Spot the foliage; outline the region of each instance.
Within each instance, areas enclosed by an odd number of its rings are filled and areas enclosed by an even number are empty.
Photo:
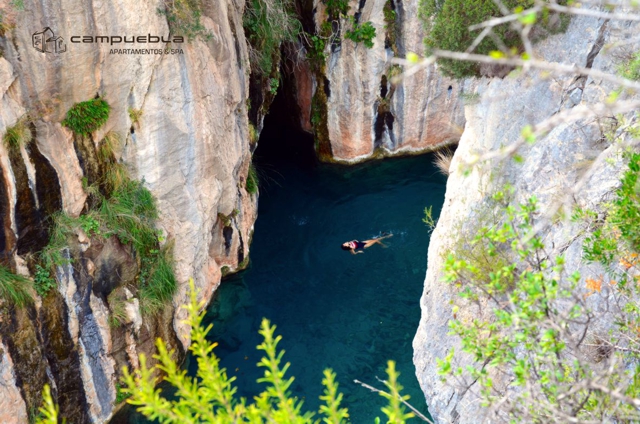
[[[17,121],[14,126],[7,128],[6,132],[3,137],[3,141],[7,150],[19,150],[22,146],[26,146],[32,141],[33,137],[28,118],[26,115]]]
[[[452,349],[446,357],[438,359],[439,371],[444,378],[477,386],[483,406],[491,408],[506,422],[549,422],[550,417],[559,422],[626,422],[640,419],[637,407],[640,390],[640,368],[636,368],[640,355],[637,327],[640,310],[637,281],[640,206],[637,183],[640,166],[640,155],[631,153],[629,166],[599,237],[592,237],[584,244],[588,259],[602,261],[608,268],[609,276],[588,277],[584,279],[579,273],[566,268],[563,256],[550,253],[537,227],[537,201],[533,197],[517,207],[507,204],[504,209],[504,221],[482,226],[472,243],[486,259],[482,264],[490,264],[490,270],[473,260],[462,259],[466,254],[459,249],[452,249],[445,262],[445,281],[458,287],[459,299],[454,303],[450,324],[451,334],[459,338],[462,352],[474,362],[463,369],[460,354]],[[588,301],[590,296],[606,291],[607,295],[596,299],[602,306],[596,309]],[[599,330],[601,323],[609,323],[607,333]],[[501,202],[506,194],[500,192],[494,197]],[[590,214],[578,213],[575,219],[584,219]]]
[[[110,106],[104,99],[98,98],[83,102],[77,103],[67,112],[66,117],[61,123],[70,129],[75,133],[81,135],[87,135],[95,131],[104,125],[108,119],[110,111]]]
[[[22,307],[33,302],[33,298],[30,291],[32,284],[30,280],[14,273],[4,266],[0,265],[0,299],[8,301],[18,307]]]
[[[140,306],[142,314],[154,314],[160,312],[163,306],[167,305],[171,300],[177,288],[177,284],[173,270],[172,253],[172,246],[168,245],[159,251],[152,251],[150,256],[147,260],[148,264],[143,263],[143,270],[141,271],[139,296],[140,298]]]
[[[139,123],[139,121],[143,114],[143,111],[140,109],[128,108],[128,112],[132,125],[135,125]]]
[[[48,269],[44,268],[38,264],[35,265],[34,282],[34,287],[37,293],[42,297],[43,297],[52,289],[56,288],[56,282]]]
[[[303,401],[292,396],[290,389],[295,378],[285,376],[290,363],[282,364],[284,351],[278,351],[278,345],[283,337],[275,335],[275,326],[270,325],[269,320],[263,319],[260,330],[264,340],[257,348],[265,353],[258,365],[265,372],[258,382],[266,384],[264,391],[254,398],[254,403],[248,403],[248,399],[236,397],[237,389],[234,385],[235,377],[228,377],[226,370],[220,367],[219,358],[212,352],[216,345],[208,341],[206,337],[212,326],[204,327],[202,323],[204,313],[200,313],[202,306],[197,300],[197,294],[191,279],[190,303],[186,307],[188,314],[186,322],[191,328],[191,344],[189,349],[197,362],[197,375],[191,378],[172,359],[174,351],[168,351],[166,344],[161,339],[157,339],[158,354],[153,357],[159,361],[154,370],[147,367],[147,360],[144,354],[140,354],[140,369],[132,374],[125,367],[122,392],[130,395],[127,403],[138,406],[137,410],[150,419],[165,423],[233,423],[246,422],[305,423],[314,422],[312,412],[303,412]],[[334,373],[326,369],[323,381],[325,389],[321,398],[324,402],[319,411],[325,423],[341,423],[348,417],[348,411],[341,406],[342,396],[339,392]],[[382,409],[391,423],[403,423],[414,414],[405,412],[404,406],[401,402],[400,387],[393,362],[388,365],[389,379],[386,383],[391,390],[383,395],[389,398],[389,405]],[[165,374],[164,381],[176,389],[175,397],[170,400],[161,396],[161,390],[156,387],[157,379],[152,375],[159,372]]]
[[[361,24],[354,21],[352,29],[346,31],[345,38],[349,39],[356,43],[361,42],[368,48],[372,48],[374,44],[373,41],[376,35],[376,31],[371,22],[366,22]]]
[[[51,394],[50,386],[46,383],[43,389],[43,404],[40,409],[40,414],[36,420],[36,424],[58,424],[58,407],[54,403]]]
[[[419,17],[423,23],[427,34],[424,41],[427,50],[436,49],[458,51],[465,51],[473,42],[481,31],[470,32],[467,27],[502,15],[495,1],[491,0],[419,0]],[[480,75],[480,65],[473,62],[458,61],[450,59],[439,59],[440,68],[446,75],[458,78]],[[549,11],[545,9],[539,16],[533,16],[531,24],[537,23],[535,27],[541,34],[565,29],[568,24],[568,16],[563,16],[558,19],[552,19]],[[504,46],[517,52],[522,48],[521,41],[517,31],[513,30],[509,24],[503,24],[493,28],[493,32]],[[475,49],[473,53],[484,54],[499,50],[501,46],[492,37],[485,37]],[[504,6],[511,10],[521,11],[530,8],[536,3],[532,0],[503,0]]]
[[[172,32],[177,35],[186,37],[190,41],[199,38],[206,42],[212,38],[212,34],[205,28],[201,21],[202,14],[200,0],[165,0],[165,9],[158,9],[158,13],[165,16]]]
[[[115,388],[116,386],[116,398],[115,403],[119,404],[129,398],[129,395],[123,391],[123,388],[121,384],[117,383],[116,382]]]
[[[259,181],[256,169],[252,162],[249,169],[246,181],[246,189],[249,194],[256,194],[258,191],[258,185]]]
[[[422,222],[424,222],[431,232],[435,227],[436,229],[436,220],[433,216],[433,206],[429,206],[428,208],[424,208],[424,218],[422,218]]]
[[[313,35],[308,38],[310,41],[310,46],[307,52],[307,56],[310,61],[312,65],[316,70],[320,70],[325,63],[327,56],[325,52],[326,40],[320,36],[316,35]]]
[[[269,92],[273,95],[275,96],[279,87],[279,79],[277,78],[270,78],[269,81]]]
[[[638,53],[633,54],[631,58],[619,67],[619,73],[625,78],[633,80],[640,81],[640,52],[636,52]]]
[[[616,199],[607,207],[608,213],[605,224],[594,230],[593,234],[586,239],[585,248],[585,256],[587,260],[600,262],[610,266],[619,253],[619,239],[625,240],[629,245],[630,249],[636,252],[640,252],[640,186],[638,182],[638,176],[640,172],[640,153],[631,152],[626,155],[628,161],[628,169],[623,175],[620,188],[616,192]]]
[[[349,8],[348,0],[323,0],[326,6],[327,14],[330,20],[336,20],[342,17],[346,17],[350,7]]]
[[[157,246],[158,238],[158,233],[155,227],[155,221],[158,216],[155,200],[149,190],[145,188],[142,182],[128,179],[112,192],[111,197],[102,201],[99,210],[100,215],[109,229],[111,234],[115,234],[123,244],[131,243],[138,255],[144,256]]]
[[[127,314],[126,310],[127,300],[124,292],[121,289],[117,288],[108,295],[107,299],[107,303],[110,311],[109,316],[109,323],[111,327],[119,327],[127,322]]]
[[[255,74],[267,76],[272,73],[274,66],[274,59],[278,58],[280,45],[284,42],[295,42],[302,29],[301,24],[296,18],[291,0],[247,0],[244,17],[244,27],[250,46],[250,57],[252,69]]]
[[[122,165],[115,163],[113,155],[104,153],[103,157],[110,158],[105,164],[107,168],[105,181],[109,188],[109,197],[102,196],[94,186],[86,188],[97,198],[96,206],[78,217],[72,217],[61,212],[53,215],[49,242],[39,255],[45,271],[50,272],[69,261],[63,254],[63,249],[69,245],[69,237],[80,229],[90,237],[108,238],[115,235],[121,243],[131,245],[140,264],[140,269],[137,280],[142,313],[155,313],[170,301],[177,287],[171,259],[171,245],[167,244],[164,249],[159,248],[160,234],[155,225],[158,215],[155,199],[149,190],[144,187],[144,183],[130,179]],[[112,310],[114,320],[113,325],[118,325],[122,320],[122,310]],[[109,152],[113,147],[100,146]]]

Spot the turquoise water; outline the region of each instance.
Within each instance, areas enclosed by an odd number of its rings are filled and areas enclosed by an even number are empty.
[[[254,161],[260,176],[259,214],[251,247],[251,261],[248,270],[223,280],[207,313],[207,321],[214,324],[210,339],[220,344],[215,351],[230,376],[235,376],[239,395],[251,398],[263,389],[256,381],[263,373],[256,365],[261,356],[255,348],[263,339],[257,334],[262,317],[269,318],[283,337],[280,347],[286,351],[284,360],[292,363],[288,374],[295,376],[292,393],[304,400],[305,410],[317,411],[320,402],[322,373],[326,367],[335,371],[352,423],[372,423],[385,403],[383,398],[354,383],[354,378],[382,389],[376,377],[384,379],[387,359],[396,361],[404,391],[411,396],[410,402],[424,414],[428,410],[416,378],[412,358],[412,341],[420,319],[419,301],[426,271],[429,230],[422,221],[424,207],[432,206],[437,217],[443,203],[446,179],[434,169],[432,155],[378,161],[350,167],[316,164],[311,140],[304,140],[289,130],[282,116],[269,115]],[[355,256],[339,248],[344,241],[374,238],[383,232],[391,232],[395,236],[385,241],[387,248],[376,245]],[[128,408],[121,411],[112,423],[140,423],[147,422]],[[193,375],[196,364],[188,358],[185,365]]]
[[[427,265],[428,229],[421,220],[425,206],[432,205],[437,214],[443,203],[446,179],[433,168],[431,155],[389,160],[352,167],[322,165],[303,168],[289,163],[259,165],[262,185],[249,269],[223,281],[207,314],[208,321],[214,324],[211,338],[220,344],[216,351],[229,374],[236,377],[240,395],[250,398],[262,390],[255,380],[262,375],[256,365],[261,355],[254,349],[261,341],[258,330],[262,316],[277,326],[277,333],[284,337],[280,347],[286,350],[285,360],[291,362],[290,375],[295,376],[292,392],[302,398],[309,409],[318,410],[323,368],[331,368],[335,371],[353,423],[369,423],[378,415],[385,400],[352,382],[356,379],[381,387],[376,377],[384,378],[387,359],[393,359],[401,373],[400,380],[415,407],[424,412],[428,409],[414,373],[411,344],[420,318],[419,302]],[[385,231],[394,233],[386,248],[376,245],[355,256],[340,249],[342,241],[369,239]]]

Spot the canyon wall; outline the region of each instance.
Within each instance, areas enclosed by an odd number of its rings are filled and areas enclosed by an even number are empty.
[[[598,156],[602,155],[583,187],[571,200],[573,206],[602,212],[603,202],[611,200],[626,165],[619,144],[613,143],[604,136],[614,117],[586,118],[573,122],[561,122],[543,138],[519,150],[524,162],[519,163],[509,158],[478,164],[467,177],[460,167],[463,162],[486,152],[494,151],[517,141],[525,125],[534,125],[573,107],[604,101],[617,87],[609,82],[598,79],[533,71],[525,74],[513,73],[503,79],[481,79],[476,81],[478,101],[465,107],[466,125],[453,159],[443,208],[431,238],[428,255],[428,269],[421,301],[422,317],[413,344],[417,377],[424,392],[431,413],[438,423],[475,423],[493,421],[480,405],[479,388],[469,390],[442,382],[437,372],[436,358],[444,358],[452,347],[458,355],[461,347],[455,337],[448,335],[448,321],[453,318],[452,299],[457,298],[458,290],[442,281],[444,259],[460,238],[472,239],[485,217],[504,212],[493,210],[491,195],[508,183],[514,187],[513,206],[535,195],[541,211],[546,211],[573,189]],[[640,47],[637,42],[629,44],[628,34],[638,34],[640,26],[585,17],[573,17],[566,33],[553,36],[537,44],[535,49],[538,56],[548,61],[574,64],[616,73],[619,62]],[[596,278],[604,272],[599,265],[587,265],[582,256],[582,247],[585,235],[584,225],[559,219],[543,234],[543,243],[556,254],[564,252],[567,270],[579,270],[583,278]],[[481,317],[486,313],[474,304],[457,312],[457,318],[463,321]],[[466,356],[461,365],[472,364],[474,359]],[[625,117],[629,123],[637,119],[632,112]],[[589,302],[597,302],[600,296],[591,296]],[[622,50],[614,44],[623,39]],[[496,388],[500,385],[501,376],[496,376]]]
[[[424,32],[418,16],[418,1],[388,0],[348,1],[349,9],[346,16],[331,17],[324,2],[316,0],[311,7],[301,7],[303,14],[311,15],[314,33],[324,40],[324,59],[301,63],[291,66],[302,128],[316,135],[316,149],[323,160],[351,163],[372,158],[428,151],[458,141],[464,125],[463,95],[464,87],[457,81],[444,77],[432,69],[404,79],[396,79],[403,69],[393,62],[393,58],[404,58],[409,51],[422,56]],[[354,28],[351,18],[361,23],[370,22],[375,30],[372,47],[368,48],[363,42],[355,42],[344,35]],[[328,24],[333,28],[329,31],[322,28]]]
[[[164,8],[162,1],[24,1],[24,7],[2,0],[0,34],[0,136],[27,114],[35,141],[12,152],[0,143],[0,209],[4,224],[0,238],[3,264],[22,275],[34,274],[29,260],[48,242],[49,217],[58,210],[75,217],[87,209],[86,181],[91,179],[92,152],[107,133],[116,133],[121,142],[115,154],[134,180],[142,181],[158,201],[160,239],[173,243],[174,268],[179,287],[172,303],[156,316],[141,316],[137,299],[128,289],[140,267],[134,253],[114,237],[103,239],[88,236],[79,230],[65,253],[72,263],[57,268],[58,290],[33,304],[21,309],[2,301],[0,316],[0,422],[21,423],[39,407],[42,386],[49,383],[63,415],[71,422],[104,422],[113,412],[121,366],[137,366],[139,353],[152,354],[155,337],[161,337],[180,352],[189,344],[188,331],[181,322],[189,278],[193,277],[202,299],[209,300],[220,280],[221,271],[245,266],[256,212],[257,195],[246,192],[246,181],[251,161],[247,107],[250,68],[242,24],[243,0],[204,1],[201,21],[209,35],[169,46],[184,51],[180,54],[117,54],[111,48],[167,48],[166,43],[148,44],[71,43],[71,35],[168,36],[167,18],[157,11]],[[112,108],[107,123],[88,138],[78,137],[60,123],[73,104],[99,97],[105,99]],[[119,287],[128,299],[125,326],[111,327],[107,296]],[[58,52],[43,53],[34,48],[32,35],[48,27],[63,40]],[[136,123],[130,110],[143,111]]]

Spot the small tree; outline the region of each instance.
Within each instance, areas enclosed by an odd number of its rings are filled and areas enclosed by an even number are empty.
[[[191,326],[191,344],[189,349],[198,362],[197,376],[191,377],[172,359],[173,355],[161,339],[157,339],[158,354],[154,356],[159,362],[154,368],[147,368],[145,355],[140,355],[140,369],[132,374],[125,368],[123,380],[124,385],[123,392],[130,395],[127,402],[138,407],[138,411],[147,417],[165,423],[234,423],[245,422],[308,423],[312,422],[343,423],[349,417],[347,409],[341,406],[342,396],[339,392],[334,373],[325,369],[323,383],[325,389],[321,399],[324,403],[319,410],[322,420],[314,419],[314,413],[303,410],[303,402],[291,394],[290,388],[294,378],[285,376],[290,364],[281,365],[284,353],[276,348],[283,337],[275,335],[275,328],[264,318],[259,332],[265,339],[257,348],[265,353],[258,366],[264,369],[264,375],[258,382],[267,384],[265,390],[254,398],[254,403],[248,403],[248,399],[236,397],[237,389],[234,385],[235,377],[229,377],[213,351],[216,344],[205,339],[212,326],[204,328],[202,322],[205,313],[199,313],[201,306],[197,300],[197,294],[192,280],[190,303],[184,307],[188,310],[187,324]],[[414,412],[406,412],[405,407],[407,396],[401,396],[394,363],[390,361],[387,368],[388,380],[384,382],[389,392],[378,391],[389,400],[389,405],[382,410],[390,423],[399,424],[414,416]],[[165,381],[176,389],[175,400],[164,398],[156,386],[158,379],[153,376],[163,372]]]

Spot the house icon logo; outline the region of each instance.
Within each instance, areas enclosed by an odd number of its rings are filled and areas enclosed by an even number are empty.
[[[35,49],[41,52],[46,53],[62,53],[66,51],[66,45],[62,37],[55,35],[53,31],[49,27],[45,27],[41,32],[37,32],[32,35],[32,44]]]

